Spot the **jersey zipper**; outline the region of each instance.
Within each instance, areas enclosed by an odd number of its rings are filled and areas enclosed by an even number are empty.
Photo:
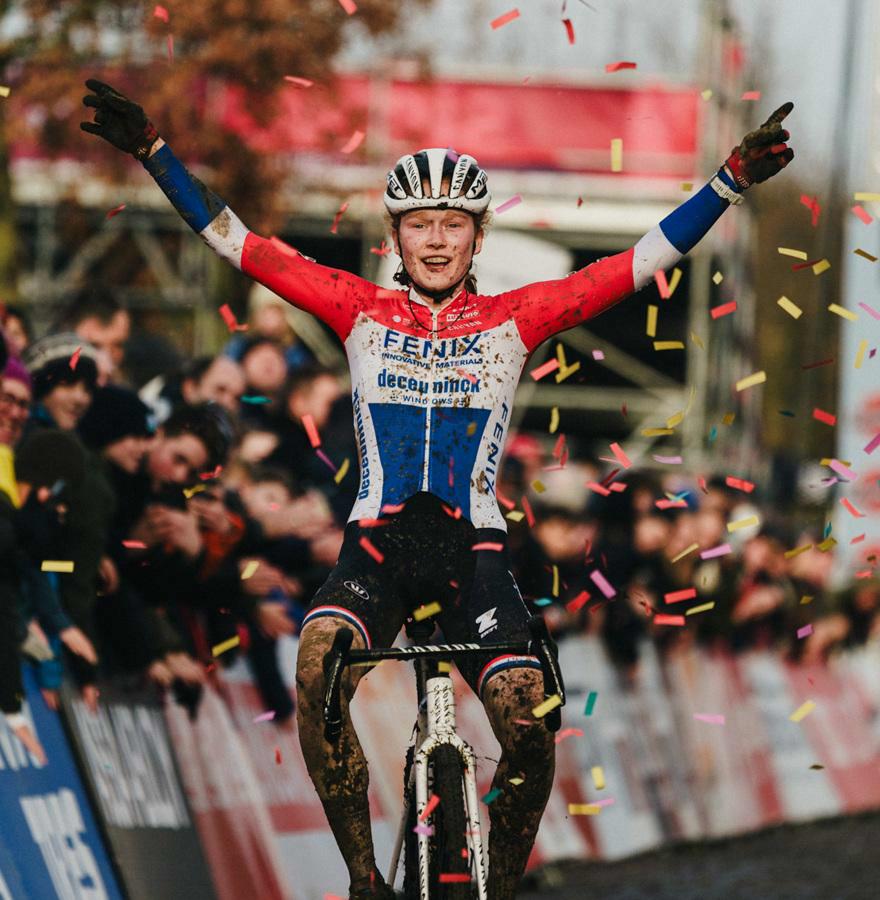
[[[437,329],[437,311],[431,309],[432,321],[430,358],[427,399],[425,443],[425,457],[423,465],[422,490],[429,491],[429,477],[431,450],[431,432],[433,400],[434,344],[436,339]]]

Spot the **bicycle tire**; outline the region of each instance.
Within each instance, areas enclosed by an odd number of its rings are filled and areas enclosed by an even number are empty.
[[[404,863],[404,900],[420,900],[418,861],[418,837],[414,830],[417,824],[416,802],[414,785],[409,789],[410,772],[413,766],[413,759],[414,751],[411,745],[407,752],[404,776],[404,791],[409,793],[406,828],[403,845]]]
[[[433,791],[441,799],[433,816],[434,829],[431,857],[431,900],[472,900],[474,889],[473,881],[441,883],[440,876],[444,874],[457,875],[470,874],[470,861],[466,833],[468,826],[464,800],[463,783],[463,761],[455,748],[449,745],[440,745],[433,753]]]

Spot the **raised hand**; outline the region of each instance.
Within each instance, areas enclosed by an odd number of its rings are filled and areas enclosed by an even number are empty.
[[[794,157],[794,152],[786,143],[790,136],[788,131],[782,127],[782,122],[793,109],[794,103],[790,101],[776,109],[759,128],[747,134],[738,147],[734,147],[725,165],[738,186],[743,190],[754,183],[761,183],[781,171]]]
[[[140,106],[107,84],[94,79],[88,79],[85,83],[87,88],[93,92],[83,97],[84,106],[95,109],[94,122],[81,122],[80,127],[83,131],[100,136],[119,149],[131,154],[140,160],[145,159],[158,137],[157,131]]]

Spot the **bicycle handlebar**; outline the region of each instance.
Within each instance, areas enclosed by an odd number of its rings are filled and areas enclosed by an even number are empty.
[[[353,631],[343,625],[337,630],[331,648],[325,655],[323,663],[325,682],[323,706],[324,736],[329,743],[335,743],[340,736],[343,723],[340,694],[342,674],[346,666],[354,664],[377,663],[384,660],[435,659],[453,660],[461,657],[489,652],[534,655],[540,661],[544,684],[544,699],[557,695],[561,698],[561,704],[544,716],[544,723],[551,732],[557,732],[561,725],[561,707],[565,705],[565,688],[554,645],[542,616],[531,616],[528,625],[530,639],[526,642],[507,642],[481,645],[473,643],[388,648],[372,650],[352,650]]]

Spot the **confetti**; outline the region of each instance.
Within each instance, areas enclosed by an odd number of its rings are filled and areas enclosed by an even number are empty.
[[[153,16],[161,20],[167,24],[169,21],[169,15],[168,11],[164,6],[160,5],[155,5],[153,12]]]
[[[241,402],[248,404],[257,405],[265,404],[269,403],[269,398],[265,396],[255,395],[244,395],[240,397]]]
[[[174,42],[173,35],[168,34],[166,43],[167,47],[167,52],[169,63],[173,64],[174,60]]]
[[[681,590],[667,593],[664,595],[664,599],[667,604],[675,603],[690,599],[696,599],[696,588],[690,588]]]
[[[727,476],[725,480],[726,485],[732,488],[741,490],[746,493],[750,493],[753,492],[755,488],[755,484],[751,482],[731,476]]]
[[[880,202],[880,193],[862,192],[858,192],[854,194],[854,200],[858,202]]]
[[[576,736],[581,738],[584,734],[583,730],[578,728],[566,728],[555,734],[554,743],[558,744],[569,737]]]
[[[522,195],[517,194],[500,204],[495,208],[494,213],[499,215],[518,205],[522,202]]]
[[[798,629],[797,630],[797,638],[802,639],[812,634],[813,632],[813,628],[812,624],[808,624]]]
[[[484,804],[489,805],[502,794],[502,790],[498,788],[494,788],[487,792],[481,799]]]
[[[711,610],[715,608],[715,602],[711,601],[688,609],[685,613],[686,616],[692,615]]]
[[[821,207],[818,201],[818,198],[814,196],[801,195],[800,199],[800,203],[808,208],[811,213],[811,226],[815,228],[818,224],[819,216],[821,212]]]
[[[532,709],[532,713],[535,718],[542,718],[562,704],[562,700],[559,694],[554,694]]]
[[[845,479],[856,481],[859,475],[855,472],[841,461],[834,459],[828,461],[827,465]]]
[[[556,383],[560,383],[571,375],[578,371],[581,365],[580,361],[576,361],[572,365],[561,368],[559,372],[555,376]]]
[[[74,561],[56,560],[43,560],[41,563],[41,572],[69,574],[74,572]]]
[[[428,818],[440,803],[440,797],[436,794],[432,794],[427,803],[424,809],[417,819],[422,822]]]
[[[795,319],[798,319],[802,314],[802,309],[800,308],[786,297],[782,295],[777,301],[777,305],[781,307],[786,312]]]
[[[359,541],[360,545],[377,563],[382,564],[384,560],[384,554],[365,536],[361,536]]]
[[[853,321],[858,321],[858,315],[835,303],[831,303],[828,307],[829,311],[843,318]]]
[[[871,254],[861,248],[856,248],[853,252],[854,254],[866,259],[871,262],[877,262],[878,257]]]
[[[241,580],[248,580],[253,576],[259,567],[259,560],[249,560],[241,574]]]
[[[354,0],[338,0],[343,9],[349,16],[354,15],[357,11],[357,6]]]
[[[392,249],[390,246],[386,246],[385,240],[383,239],[380,244],[379,248],[371,247],[370,252],[375,255],[383,257],[389,255]]]
[[[274,720],[276,714],[274,710],[271,710],[258,715],[252,719],[255,724]]]
[[[637,63],[630,61],[616,61],[605,65],[605,73],[611,73],[626,69],[637,69]]]
[[[853,503],[846,497],[840,499],[841,503],[854,518],[863,518],[866,514],[857,509]]]
[[[610,145],[611,163],[611,172],[622,172],[623,164],[623,140],[620,138],[613,138]]]
[[[235,647],[239,646],[240,642],[240,637],[236,635],[212,647],[212,656],[216,658]]]
[[[147,545],[141,541],[133,540],[123,540],[122,545],[127,549],[146,549]]]
[[[503,543],[491,542],[483,542],[472,545],[471,550],[476,551],[484,550],[500,552],[503,551],[504,547]]]
[[[470,875],[466,873],[440,873],[438,879],[439,883],[470,883],[471,879]]]
[[[336,484],[340,484],[348,472],[350,467],[350,459],[345,458],[334,476],[334,481]]]
[[[741,96],[741,100],[746,101],[757,101],[761,99],[761,91],[746,91]]]
[[[762,370],[744,378],[736,382],[736,390],[739,392],[762,383],[766,382],[766,372]]]
[[[546,375],[558,369],[559,367],[559,360],[554,358],[530,371],[530,375],[536,382]]]
[[[704,101],[708,101],[712,96],[714,92],[710,89],[704,89],[700,95]]]
[[[811,266],[814,275],[819,275],[831,268],[831,263],[827,259],[823,258]]]
[[[866,454],[871,454],[876,448],[880,443],[880,433],[875,435],[863,449]]]
[[[654,624],[658,625],[681,626],[685,626],[685,618],[681,615],[676,615],[656,614],[653,619]]]
[[[574,598],[566,603],[566,609],[571,613],[575,613],[589,601],[591,595],[587,591],[583,590]]]
[[[515,8],[490,21],[490,25],[493,30],[496,30],[519,18],[520,14],[518,8]]]
[[[683,350],[685,346],[682,341],[654,341],[653,347],[655,351],[678,350]]]
[[[314,422],[313,417],[309,414],[307,414],[302,417],[302,423],[312,447],[317,449],[321,444],[321,440]]]
[[[811,700],[807,700],[793,713],[789,717],[790,721],[795,722],[799,722],[812,712],[816,706],[815,702]]]
[[[701,552],[699,557],[703,560],[711,559],[730,554],[732,551],[731,544],[725,543]]]
[[[664,456],[655,454],[651,456],[655,461],[661,464],[672,465],[679,465],[683,463],[683,458],[680,456]]]
[[[659,307],[653,304],[649,304],[647,310],[646,335],[652,338],[656,337],[657,322]]]
[[[721,714],[694,713],[692,717],[696,720],[711,724],[725,725],[725,716]]]
[[[551,415],[549,427],[549,433],[553,434],[558,430],[560,420],[558,407],[553,407],[551,410]]]
[[[282,754],[280,748],[276,746],[274,751],[275,761],[276,765],[282,765]]]
[[[120,213],[126,208],[126,204],[123,203],[109,210],[105,214],[105,219],[108,220],[113,218]]]
[[[675,266],[672,273],[672,276],[669,282],[669,298],[673,295],[682,277],[682,270]]]
[[[600,806],[596,804],[580,804],[568,803],[568,811],[569,815],[597,815],[601,810]]]
[[[364,139],[366,133],[356,129],[344,146],[340,150],[341,153],[347,155],[352,153],[360,146]]]
[[[616,597],[616,590],[599,570],[593,570],[590,575],[592,581],[608,600]]]
[[[601,766],[593,766],[591,769],[591,775],[595,789],[598,790],[603,790],[606,785],[603,769]]]
[[[713,319],[717,319],[721,317],[735,312],[737,308],[737,301],[731,301],[727,303],[710,309],[710,314]]]
[[[80,358],[82,347],[77,347],[72,354],[69,360],[69,365],[70,369],[75,371],[77,365]]]
[[[727,530],[730,533],[747,528],[760,525],[760,521],[758,515],[751,515],[735,521],[727,523]]]
[[[440,613],[442,608],[438,602],[434,601],[433,602],[420,606],[413,611],[413,618],[417,621],[421,621],[425,619],[436,615]]]
[[[308,79],[296,76],[289,75],[285,75],[284,80],[298,87],[309,88],[313,86],[314,82]]]
[[[859,343],[854,364],[854,369],[860,369],[862,365],[864,357],[868,344],[868,340],[863,339]]]
[[[869,225],[873,222],[873,218],[861,205],[857,204],[850,209],[864,224]]]
[[[660,295],[662,299],[669,299],[671,295],[670,287],[667,280],[664,270],[657,270],[654,274],[654,279]]]
[[[593,691],[590,691],[585,705],[584,712],[584,716],[591,716],[594,710],[595,705],[597,698],[597,692]]]
[[[6,98],[10,96],[11,88],[7,86],[0,85],[0,97]]]
[[[670,560],[673,564],[679,561],[687,556],[694,551],[699,549],[699,543],[693,543]]]
[[[808,260],[807,252],[795,249],[782,247],[777,247],[777,252],[782,255],[802,260]]]
[[[814,408],[812,414],[814,419],[830,426],[834,426],[836,423],[836,416],[818,408]]]
[[[430,836],[434,834],[434,830],[433,826],[429,826],[421,824],[417,824],[417,825],[413,827],[412,831],[417,834],[423,834],[427,836]]]
[[[574,45],[575,43],[575,34],[573,24],[570,19],[565,18],[561,21],[565,28],[569,44]],[[607,65],[606,70],[607,72]]]
[[[342,203],[334,217],[334,219],[330,229],[330,233],[335,235],[338,231],[338,227],[342,217],[349,207],[349,203],[347,201]]]

